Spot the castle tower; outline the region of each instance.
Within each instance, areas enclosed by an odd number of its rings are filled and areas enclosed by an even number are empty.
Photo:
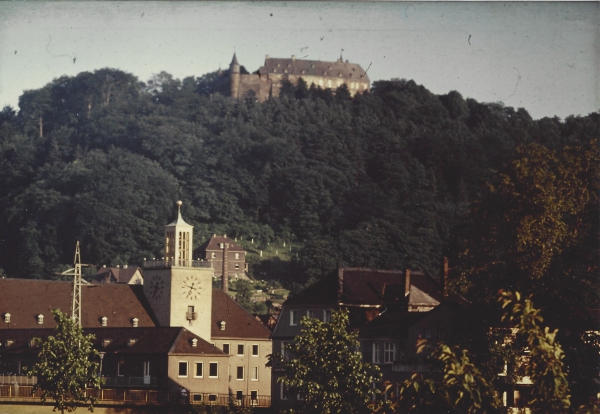
[[[230,78],[231,96],[235,98],[239,98],[240,75],[240,66],[237,60],[235,52],[232,61],[230,65]]]
[[[181,326],[186,328],[206,340],[210,340],[211,332],[212,284],[212,269],[210,263],[192,260],[193,238],[193,227],[184,221],[181,214],[182,201],[178,201],[178,214],[176,219],[171,223],[165,226],[164,236],[165,246],[165,256],[163,260],[144,261],[144,293],[161,326]]]

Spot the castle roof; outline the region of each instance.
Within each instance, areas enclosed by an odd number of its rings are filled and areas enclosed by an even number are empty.
[[[259,75],[265,75],[273,73],[286,73],[290,75],[303,76],[301,75],[312,76],[318,76],[337,77],[359,81],[370,82],[367,74],[360,65],[339,60],[335,62],[297,59],[293,57],[291,58],[269,58],[265,59],[265,64],[258,69]]]

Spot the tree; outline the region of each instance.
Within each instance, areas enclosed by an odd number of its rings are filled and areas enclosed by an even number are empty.
[[[435,345],[430,345],[426,339],[417,341],[418,353],[429,352],[428,358],[433,369],[439,369],[442,375],[428,378],[416,373],[400,385],[399,394],[392,399],[391,407],[410,410],[435,410],[446,412],[449,408],[453,413],[470,414],[498,413],[502,405],[488,378],[497,376],[497,372],[483,373],[470,359],[466,350],[440,343]],[[532,382],[532,400],[528,403],[533,414],[558,414],[568,412],[570,405],[569,388],[563,362],[564,354],[560,345],[555,339],[557,332],[541,326],[543,320],[540,310],[535,308],[531,299],[525,299],[517,292],[501,292],[499,299],[505,312],[501,320],[511,322],[511,326],[517,333],[517,339],[523,339],[529,356],[522,360],[521,375],[529,377]],[[393,384],[386,384],[386,391],[392,388]]]
[[[349,314],[347,310],[333,311],[330,323],[324,323],[317,319],[304,317],[301,321],[303,327],[301,333],[286,348],[285,353],[290,352],[291,357],[287,359],[278,354],[271,356],[271,361],[281,363],[286,373],[279,380],[291,393],[301,395],[303,399],[296,408],[301,413],[340,413],[349,414],[370,412],[369,405],[373,394],[372,383],[381,379],[378,367],[363,362],[358,343],[356,332],[348,332]]]
[[[529,357],[525,363],[525,376],[529,376],[533,382],[532,395],[533,399],[529,403],[533,414],[560,413],[566,413],[570,406],[569,386],[567,380],[563,362],[564,354],[560,344],[555,341],[557,330],[552,331],[547,327],[543,328],[541,324],[543,320],[539,309],[534,308],[531,299],[523,299],[518,292],[502,292],[499,300],[504,308],[512,304],[512,308],[505,312],[503,320],[515,321],[515,327],[518,331],[518,335],[522,336],[525,340],[529,351]]]
[[[50,336],[45,339],[35,338],[34,345],[40,347],[39,360],[28,373],[28,376],[37,376],[37,383],[34,387],[34,392],[38,389],[42,390],[41,401],[45,402],[48,397],[54,399],[54,410],[58,410],[62,413],[75,411],[80,404],[88,404],[88,410],[93,411],[94,398],[86,395],[86,388],[100,388],[101,380],[97,375],[98,363],[90,360],[95,357],[99,357],[98,352],[92,348],[93,335],[84,335],[82,329],[58,309],[52,311],[57,324],[55,336]]]

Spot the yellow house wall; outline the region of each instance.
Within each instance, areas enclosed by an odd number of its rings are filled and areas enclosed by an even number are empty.
[[[229,377],[229,386],[234,394],[239,390],[243,391],[245,395],[250,395],[250,391],[257,391],[259,396],[271,396],[271,369],[266,367],[268,360],[267,356],[273,352],[271,341],[259,340],[242,340],[234,338],[228,339],[223,339],[219,338],[212,341],[218,349],[223,349],[224,344],[230,344],[230,353],[228,365]],[[244,366],[244,380],[237,380],[237,366]],[[251,380],[251,367],[258,367],[258,381]],[[253,344],[259,344],[259,356],[251,356]],[[238,345],[244,344],[244,355],[237,355]]]

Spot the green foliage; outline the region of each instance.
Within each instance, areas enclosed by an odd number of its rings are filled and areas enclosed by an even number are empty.
[[[332,312],[331,322],[325,324],[319,320],[305,317],[301,320],[302,331],[285,350],[291,353],[290,358],[284,358],[279,354],[271,355],[271,361],[282,365],[286,374],[278,380],[288,387],[290,395],[300,395],[304,398],[294,407],[301,413],[335,413],[342,414],[365,413],[370,411],[369,404],[373,394],[372,383],[381,379],[378,367],[363,362],[357,339],[357,333],[348,332],[349,315],[346,310]]]
[[[52,310],[57,325],[56,334],[45,339],[35,338],[33,344],[41,349],[38,355],[38,361],[28,373],[28,376],[37,376],[37,383],[34,387],[34,392],[38,389],[42,390],[41,400],[45,402],[48,398],[54,399],[54,410],[58,410],[62,413],[75,411],[80,405],[87,405],[89,410],[93,411],[94,398],[86,395],[86,388],[100,388],[101,380],[97,375],[98,363],[91,361],[92,358],[99,357],[98,352],[92,348],[93,335],[84,335],[82,329],[69,318],[58,310]]]
[[[214,233],[242,236],[265,244],[281,238],[295,243],[291,267],[273,263],[267,271],[287,285],[317,279],[339,265],[390,268],[413,267],[437,276],[440,258],[451,244],[454,233],[495,172],[514,159],[516,146],[536,142],[559,154],[567,144],[584,147],[598,134],[599,115],[533,121],[524,110],[465,100],[456,91],[439,97],[412,81],[375,82],[371,93],[358,94],[352,99],[344,88],[338,91],[285,83],[282,98],[258,103],[253,99],[233,101],[214,92],[223,79],[219,72],[179,80],[162,71],[144,84],[131,74],[109,68],[56,79],[43,88],[22,94],[18,115],[8,107],[0,116],[0,264],[9,276],[46,278],[58,264],[68,262],[75,238],[88,247],[87,260],[97,265],[141,264],[143,257],[163,257],[159,227],[173,218],[169,207],[175,199],[184,200],[186,220],[195,226],[197,247]],[[561,255],[569,255],[570,267],[594,264],[594,248],[582,249],[584,233],[588,244],[594,246],[593,229],[598,217],[588,201],[584,212],[575,215],[578,245],[562,246]],[[578,179],[590,174],[581,167]]]
[[[428,378],[416,373],[402,383],[397,385],[398,395],[392,395],[389,409],[396,410],[406,410],[410,412],[451,412],[459,414],[469,414],[500,413],[501,402],[496,391],[477,367],[471,361],[466,350],[448,346],[442,343],[432,346],[425,340],[418,340],[417,347],[419,353],[427,353],[432,368],[441,371],[441,377],[436,376]],[[389,393],[393,391],[395,385],[387,383],[384,391]]]
[[[518,335],[525,338],[529,351],[529,355],[525,363],[525,375],[530,377],[533,383],[532,398],[529,404],[534,414],[567,413],[570,406],[570,400],[569,387],[563,362],[564,354],[560,344],[556,342],[557,330],[552,331],[547,327],[541,327],[543,320],[539,309],[534,308],[531,299],[523,299],[518,292],[502,292],[500,299],[503,308],[510,307],[504,314],[503,319],[514,323],[514,327],[518,330]]]

